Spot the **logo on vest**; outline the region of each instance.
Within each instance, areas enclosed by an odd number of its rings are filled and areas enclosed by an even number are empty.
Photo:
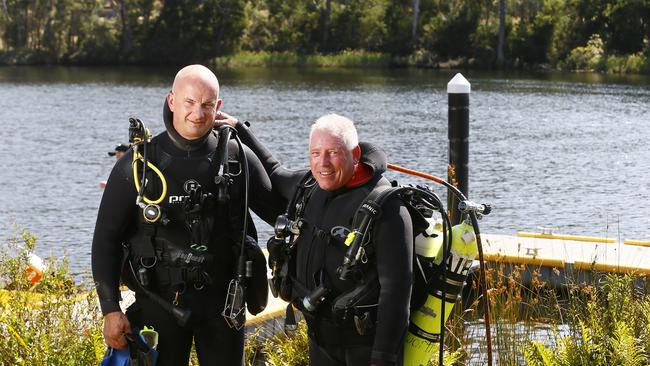
[[[199,185],[200,184],[196,181],[192,179],[191,179],[187,181],[186,181],[183,186],[184,191],[189,194],[191,190],[196,189]]]
[[[351,230],[345,227],[341,226],[334,226],[330,231],[330,235],[334,238],[339,239],[343,241],[345,241],[346,238],[351,231]]]
[[[191,190],[195,189],[199,187],[199,183],[196,180],[190,179],[183,184],[183,188],[185,192],[189,194]],[[169,204],[177,204],[182,203],[190,197],[187,195],[184,196],[180,195],[170,195],[168,200]]]

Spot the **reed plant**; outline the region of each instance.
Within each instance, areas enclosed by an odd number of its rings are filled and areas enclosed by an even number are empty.
[[[487,269],[486,275],[490,309],[490,317],[493,355],[498,365],[520,365],[523,361],[523,346],[530,338],[545,332],[550,332],[550,328],[541,325],[561,323],[558,307],[558,297],[553,289],[541,280],[542,275],[539,268],[529,268],[524,265],[501,263]],[[464,293],[464,302],[455,306],[453,315],[447,323],[446,345],[449,352],[462,350],[466,356],[454,363],[456,365],[481,365],[487,361],[486,332],[483,321],[483,299],[479,297],[481,284],[475,278],[470,288]]]
[[[650,365],[650,300],[647,296],[647,284],[644,278],[633,274],[621,275],[592,272],[577,274],[557,268],[538,267],[515,264],[500,263],[489,268],[487,272],[493,354],[497,365],[559,365],[563,366],[586,365]],[[472,296],[466,307],[458,306],[455,315],[447,325],[449,332],[446,340],[449,351],[463,349],[468,356],[457,365],[480,365],[486,362],[485,332],[482,328],[480,298]],[[564,285],[553,288],[541,278],[553,277],[564,278]],[[471,293],[479,293],[478,285],[475,281]]]
[[[570,301],[577,301],[579,305],[572,308],[567,318],[568,324],[568,334],[555,333],[554,342],[542,342],[533,339],[524,346],[524,355],[527,363],[531,365],[556,365],[560,366],[587,365],[599,366],[612,365],[629,366],[650,364],[650,300],[644,287],[639,285],[643,280],[631,274],[623,276],[608,274],[602,276],[596,287],[587,287],[572,289],[576,292]]]

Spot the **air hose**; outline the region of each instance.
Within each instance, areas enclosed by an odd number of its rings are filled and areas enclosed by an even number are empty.
[[[167,183],[165,178],[161,171],[154,165],[144,157],[138,152],[134,150],[133,159],[133,163],[132,163],[135,187],[139,194],[139,196],[143,202],[154,205],[159,204],[163,201],[166,195],[167,191]],[[143,189],[145,177],[144,176],[145,172],[144,168],[142,173],[143,177],[141,184],[138,174],[137,165],[138,160],[142,162],[143,166],[145,165],[153,171],[159,178],[161,182],[162,186],[161,194],[157,199],[153,200],[146,197],[143,193]],[[146,157],[146,144],[144,149]]]
[[[136,201],[137,205],[142,207],[146,206],[142,202],[148,205],[157,205],[163,201],[167,191],[167,183],[165,177],[159,169],[148,160],[147,147],[151,139],[151,133],[140,119],[134,118],[129,118],[130,125],[129,130],[129,141],[133,149],[133,154],[132,167],[135,187],[138,194]],[[146,170],[148,166],[159,178],[162,184],[161,195],[155,200],[145,197],[144,193],[146,178]],[[137,164],[139,160],[142,164],[142,169],[141,178],[138,174]],[[139,146],[142,146],[143,154],[139,152]]]
[[[480,278],[484,309],[484,319],[486,331],[486,340],[488,365],[493,365],[492,354],[492,347],[489,312],[489,300],[487,292],[487,285],[485,269],[484,256],[476,212],[487,215],[490,211],[490,207],[485,205],[478,205],[468,201],[465,195],[456,187],[441,178],[429,174],[388,163],[387,167],[392,170],[415,176],[433,181],[444,186],[450,190],[464,206],[464,211],[468,213],[475,233],[478,249],[480,269]],[[444,339],[442,336],[440,342],[439,364],[442,365],[442,359]],[[441,333],[445,327],[441,324]],[[444,248],[443,253],[447,251],[448,248]],[[447,244],[443,238],[443,245]],[[459,209],[463,210],[460,204]],[[446,231],[447,230],[443,230],[443,235]],[[440,319],[444,320],[444,316]]]

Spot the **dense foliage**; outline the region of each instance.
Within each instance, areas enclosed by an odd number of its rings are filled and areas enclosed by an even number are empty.
[[[24,365],[81,366],[98,364],[105,350],[101,329],[101,318],[95,293],[90,286],[75,284],[65,259],[48,258],[45,262],[45,271],[41,280],[34,285],[31,281],[27,269],[30,263],[28,254],[33,250],[36,243],[36,237],[26,230],[22,230],[0,244],[2,251],[0,258],[0,365]]]
[[[346,51],[359,51],[389,55],[394,63],[439,67],[449,61],[472,66],[489,67],[495,65],[500,48],[504,56],[505,65],[511,67],[548,66],[572,69],[588,69],[620,71],[647,71],[650,48],[650,0],[289,0],[205,0],[199,1],[159,0],[0,0],[0,63],[60,63],[107,64],[132,63],[184,64],[242,52],[291,53],[296,55],[337,54]],[[499,27],[504,29],[504,42],[499,42]]]

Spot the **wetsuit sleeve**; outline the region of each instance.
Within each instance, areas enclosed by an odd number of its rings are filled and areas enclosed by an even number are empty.
[[[375,365],[395,365],[399,353],[403,347],[404,337],[408,326],[412,276],[413,236],[411,218],[405,206],[396,198],[386,203],[383,208],[383,213],[375,226],[374,235],[379,281],[381,286],[378,304],[377,325],[371,360]]]
[[[248,146],[244,145],[244,150],[249,168],[249,190],[251,197],[249,204],[252,210],[261,218],[270,225],[274,225],[276,219],[284,210],[287,204],[287,200],[280,194],[273,191],[271,181],[267,173],[259,159],[253,151]]]
[[[306,170],[301,170],[295,171],[284,168],[281,164],[272,154],[256,137],[248,126],[241,122],[239,122],[236,127],[238,133],[243,143],[250,147],[258,158],[271,181],[273,193],[279,196],[285,201],[285,205],[292,198],[297,186],[305,175]]]
[[[122,244],[125,240],[130,229],[129,225],[136,221],[137,208],[135,204],[136,194],[132,179],[129,175],[131,164],[132,155],[131,151],[122,157],[113,168],[106,185],[99,208],[92,244],[91,261],[92,273],[100,304],[101,310],[104,315],[111,312],[120,311],[119,302],[120,297],[119,288],[119,280],[121,272],[122,254]]]

